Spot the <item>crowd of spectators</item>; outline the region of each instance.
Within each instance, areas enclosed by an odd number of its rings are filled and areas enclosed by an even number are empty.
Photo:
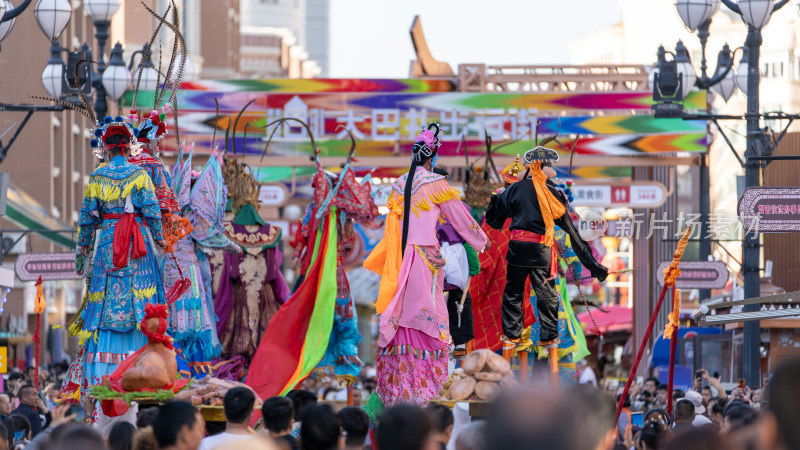
[[[32,385],[32,372],[12,373],[7,380],[6,392],[0,395],[0,450],[161,450],[263,449],[268,450],[483,450],[506,449],[579,450],[703,450],[721,449],[784,450],[800,449],[800,401],[800,359],[784,362],[760,391],[738,386],[727,393],[718,379],[700,370],[691,389],[673,391],[673,414],[667,414],[668,388],[653,377],[630,389],[619,419],[615,420],[622,389],[599,389],[589,381],[554,390],[535,385],[526,390],[507,392],[489,406],[484,416],[458,425],[450,408],[435,403],[427,406],[400,405],[386,410],[373,422],[359,405],[334,410],[320,391],[294,390],[285,397],[270,397],[254,412],[255,394],[245,387],[230,389],[223,400],[226,422],[217,429],[206,423],[198,409],[186,402],[170,401],[158,407],[144,408],[105,427],[91,427],[91,418],[80,405],[50,405],[47,389],[53,389],[47,373],[38,392]]]

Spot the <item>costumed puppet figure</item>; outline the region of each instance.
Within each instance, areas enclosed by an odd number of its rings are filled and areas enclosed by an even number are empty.
[[[354,141],[348,159],[338,176],[324,170],[317,155],[317,171],[313,177],[314,198],[307,210],[292,244],[299,263],[298,271],[301,275],[291,296],[273,318],[253,360],[246,383],[262,396],[284,395],[315,370],[331,375],[347,384],[356,380],[362,365],[358,355],[358,344],[361,340],[354,303],[343,265],[343,254],[354,245],[355,238],[354,221],[373,229],[377,227],[378,209],[370,194],[371,188],[368,179],[358,182],[350,165],[355,148]]]
[[[524,325],[523,312],[525,281],[530,279],[532,288],[537,296],[538,319],[541,327],[540,338],[536,344],[549,348],[558,345],[558,309],[560,296],[555,286],[557,259],[555,236],[555,225],[561,227],[570,237],[573,249],[580,260],[590,271],[592,276],[602,281],[607,277],[608,270],[595,260],[587,243],[581,239],[566,212],[566,201],[542,170],[543,161],[557,160],[556,151],[538,147],[525,153],[525,159],[532,176],[511,185],[501,193],[492,197],[486,216],[487,223],[495,229],[501,229],[510,217],[511,238],[506,256],[507,265],[507,281],[504,289],[502,311],[504,356],[509,360],[520,343]]]
[[[239,247],[233,245],[224,234],[224,212],[228,193],[221,172],[221,162],[215,151],[197,178],[192,182],[192,150],[184,162],[182,147],[178,162],[173,169],[173,188],[176,193],[182,217],[193,225],[190,234],[180,239],[174,246],[174,258],[166,258],[164,274],[165,286],[173,285],[188,276],[192,286],[182,294],[175,303],[170,304],[169,329],[182,356],[190,368],[192,377],[200,377],[210,373],[212,361],[221,354],[221,345],[217,332],[216,314],[210,289],[211,275],[206,252],[224,250],[241,253]]]
[[[473,299],[474,327],[475,337],[472,343],[472,348],[477,349],[486,348],[496,352],[501,349],[503,332],[501,312],[507,273],[506,255],[511,237],[510,225],[512,219],[506,218],[502,229],[494,229],[488,223],[484,222],[481,227],[488,237],[490,244],[486,251],[479,255],[480,271],[473,279],[470,285],[470,294]],[[496,190],[498,195],[514,183],[518,182],[525,168],[519,161],[519,155],[515,162],[505,167],[501,173],[505,186]],[[530,302],[524,302],[522,307],[523,315],[523,328],[528,329],[536,321],[533,309]],[[528,298],[530,294],[530,281],[525,281],[523,294],[524,298]]]
[[[87,256],[91,245],[94,249],[91,279],[84,308],[79,322],[82,345],[87,344],[84,351],[83,388],[99,383],[105,375],[109,374],[134,351],[146,344],[146,339],[136,328],[144,317],[146,304],[165,304],[165,296],[161,273],[156,260],[155,243],[162,245],[163,240],[160,209],[151,178],[145,170],[126,161],[131,149],[138,146],[132,127],[120,117],[113,119],[107,116],[94,134],[100,139],[93,139],[92,146],[104,150],[108,162],[92,172],[85,190],[79,221],[79,252]],[[97,235],[92,243],[92,231]]]
[[[215,376],[241,379],[243,368],[248,367],[273,316],[289,296],[289,289],[280,270],[283,254],[277,247],[282,235],[281,229],[264,221],[258,213],[260,185],[246,166],[232,160],[222,166],[222,176],[227,187],[231,211],[225,215],[224,236],[241,249],[241,253],[219,250],[207,253],[213,278],[214,308],[218,317],[217,332],[222,345],[221,359],[229,362],[220,366],[221,374],[215,372]]]
[[[450,186],[444,178],[431,172],[437,158],[439,126],[431,123],[417,138],[413,150],[411,170],[394,183],[387,205],[390,210],[386,220],[385,236],[365,261],[364,267],[381,275],[381,280],[376,308],[381,317],[377,366],[378,382],[377,393],[384,405],[391,406],[402,402],[424,404],[437,395],[447,378],[448,347],[452,342],[449,326],[447,305],[443,296],[444,277],[442,271],[444,264],[436,234],[436,225],[442,215],[475,250],[483,251],[488,239],[459,198],[459,193]]]

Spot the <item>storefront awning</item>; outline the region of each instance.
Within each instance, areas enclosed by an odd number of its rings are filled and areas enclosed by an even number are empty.
[[[75,233],[69,233],[73,228],[55,218],[39,203],[32,197],[23,191],[10,184],[7,193],[7,205],[5,219],[20,227],[20,231],[31,230],[45,239],[55,244],[71,249],[77,245],[73,238]]]

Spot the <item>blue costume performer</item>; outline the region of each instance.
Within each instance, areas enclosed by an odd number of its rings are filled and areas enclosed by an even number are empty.
[[[87,255],[91,245],[94,249],[93,271],[84,309],[81,316],[82,328],[79,334],[86,345],[82,388],[100,383],[104,375],[110,375],[127,356],[147,343],[147,339],[136,327],[144,319],[145,305],[165,303],[163,283],[154,252],[154,243],[163,241],[160,209],[151,178],[145,170],[128,162],[126,158],[132,146],[137,146],[132,127],[119,117],[115,121],[108,116],[95,134],[101,139],[92,143],[104,149],[107,162],[93,172],[86,187],[79,220],[79,252]],[[96,236],[92,243],[93,230]]]

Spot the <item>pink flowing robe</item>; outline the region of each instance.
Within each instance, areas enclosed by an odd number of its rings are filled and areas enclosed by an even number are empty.
[[[387,407],[400,403],[425,404],[437,394],[447,378],[448,346],[451,342],[446,302],[443,293],[443,274],[440,270],[444,264],[436,234],[436,224],[441,216],[446,217],[461,236],[475,249],[484,249],[487,237],[443,177],[418,167],[412,186],[412,213],[409,218],[407,243],[397,279],[397,289],[381,317],[377,370],[378,376],[378,395]],[[393,194],[401,205],[407,173],[393,184]],[[386,220],[398,220],[391,216]]]

